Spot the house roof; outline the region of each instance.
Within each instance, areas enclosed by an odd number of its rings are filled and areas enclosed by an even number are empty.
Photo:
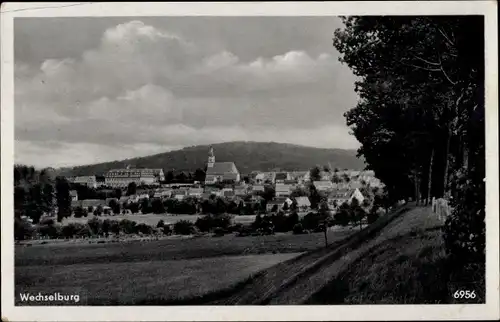
[[[284,180],[288,179],[288,173],[284,172],[278,172],[280,173],[276,173],[275,178],[275,180]]]
[[[351,197],[355,190],[356,189],[352,189],[349,188],[345,189],[337,189],[330,193],[329,198],[339,198],[337,199],[345,198],[347,199]]]
[[[275,191],[278,192],[290,192],[292,188],[290,185],[284,184],[276,184]]]
[[[70,192],[70,196],[75,197],[79,196],[78,195],[77,191],[75,190],[71,190]]]
[[[100,205],[103,206],[107,205],[106,204],[105,200],[97,199],[89,199],[85,200],[82,200],[81,206],[85,208],[86,207],[93,206],[91,207],[96,207]]]
[[[252,188],[253,191],[263,191],[265,190],[263,185],[254,185]]]
[[[212,167],[208,167],[207,170],[206,174],[209,175],[222,175],[230,173],[236,174],[239,172],[238,171],[234,163],[235,162],[215,162]]]
[[[314,186],[318,189],[319,188],[324,189],[333,188],[333,185],[331,181],[315,181],[313,182]]]
[[[297,206],[310,206],[311,204],[309,198],[305,196],[299,196],[301,197],[296,197],[295,200],[297,202]]]

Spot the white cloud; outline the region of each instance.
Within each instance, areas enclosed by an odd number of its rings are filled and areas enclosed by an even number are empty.
[[[131,21],[105,30],[97,47],[86,51],[78,58],[46,59],[36,71],[16,62],[15,107],[16,157],[24,162],[87,163],[140,155],[151,151],[160,152],[171,147],[235,140],[273,141],[327,147],[356,147],[356,143],[340,119],[344,110],[352,106],[340,106],[347,95],[353,96],[352,75],[327,52],[312,58],[305,50],[294,50],[269,58],[258,57],[249,61],[243,61],[233,53],[224,50],[214,55],[181,36],[145,24],[140,21]],[[35,160],[42,151],[48,152],[46,157]],[[43,142],[60,142],[49,146]]]

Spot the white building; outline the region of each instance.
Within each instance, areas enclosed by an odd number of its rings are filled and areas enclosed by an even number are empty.
[[[130,183],[134,182],[138,185],[154,185],[159,183],[164,180],[164,174],[162,169],[148,169],[142,168],[136,169],[132,168],[128,168],[124,169],[116,169],[108,171],[105,176],[105,185],[115,188],[122,188],[127,187]]]

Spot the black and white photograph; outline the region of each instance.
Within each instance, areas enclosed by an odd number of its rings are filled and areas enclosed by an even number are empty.
[[[391,2],[295,3],[206,3],[126,4],[94,3],[2,4],[2,303],[10,307],[1,320],[19,321],[23,318],[78,320],[100,319],[95,310],[114,308],[106,320],[138,319],[152,310],[162,310],[149,319],[205,320],[388,319],[499,319],[498,206],[498,117],[497,55],[496,4],[488,1],[439,2],[410,2],[405,9]]]

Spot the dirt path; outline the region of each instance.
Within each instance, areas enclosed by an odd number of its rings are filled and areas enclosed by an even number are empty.
[[[379,219],[380,220],[359,232],[329,246],[328,248],[324,248],[307,253],[285,262],[279,264],[261,273],[235,293],[225,298],[214,301],[206,304],[217,305],[252,305],[275,304],[293,304],[303,300],[300,290],[307,290],[310,283],[313,288],[326,281],[321,279],[321,275],[332,263],[342,262],[337,260],[343,256],[352,256],[351,252],[361,245],[368,239],[374,238],[383,228],[396,219],[402,214],[410,208],[405,206],[390,214]]]

